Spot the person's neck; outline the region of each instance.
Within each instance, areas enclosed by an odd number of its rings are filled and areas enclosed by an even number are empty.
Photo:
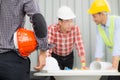
[[[62,33],[66,33],[67,31],[65,28],[61,26],[60,29]]]
[[[108,16],[106,15],[103,16],[102,25],[106,25],[107,20]]]

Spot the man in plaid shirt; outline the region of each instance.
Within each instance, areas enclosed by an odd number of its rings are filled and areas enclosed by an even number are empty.
[[[55,58],[57,59],[55,60],[57,60],[60,67],[61,70],[62,68],[62,70],[66,67],[70,68],[71,70],[73,67],[73,62],[74,58],[73,53],[74,44],[75,44],[78,51],[78,56],[81,57],[82,69],[86,69],[86,65],[85,65],[86,63],[85,54],[83,42],[81,38],[81,34],[78,26],[73,24],[73,19],[76,17],[70,8],[66,6],[61,6],[63,7],[59,8],[57,15],[58,19],[58,23],[53,25],[50,25],[48,28],[48,42],[54,44],[55,46],[54,48],[48,51],[48,55],[50,55]]]

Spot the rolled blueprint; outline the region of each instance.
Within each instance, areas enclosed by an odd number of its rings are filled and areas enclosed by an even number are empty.
[[[112,64],[109,62],[101,62],[93,61],[90,65],[90,70],[106,70],[111,67],[112,67]]]

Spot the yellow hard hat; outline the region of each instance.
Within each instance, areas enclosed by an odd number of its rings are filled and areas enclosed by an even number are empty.
[[[91,6],[89,10],[88,11],[89,14],[95,14],[101,12],[110,12],[111,11],[108,3],[106,0],[94,0],[94,1]]]

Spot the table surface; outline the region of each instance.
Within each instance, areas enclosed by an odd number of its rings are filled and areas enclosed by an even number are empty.
[[[109,75],[120,75],[120,71],[119,73],[117,70],[60,70],[56,71],[43,71],[34,73],[34,76],[96,76]]]

